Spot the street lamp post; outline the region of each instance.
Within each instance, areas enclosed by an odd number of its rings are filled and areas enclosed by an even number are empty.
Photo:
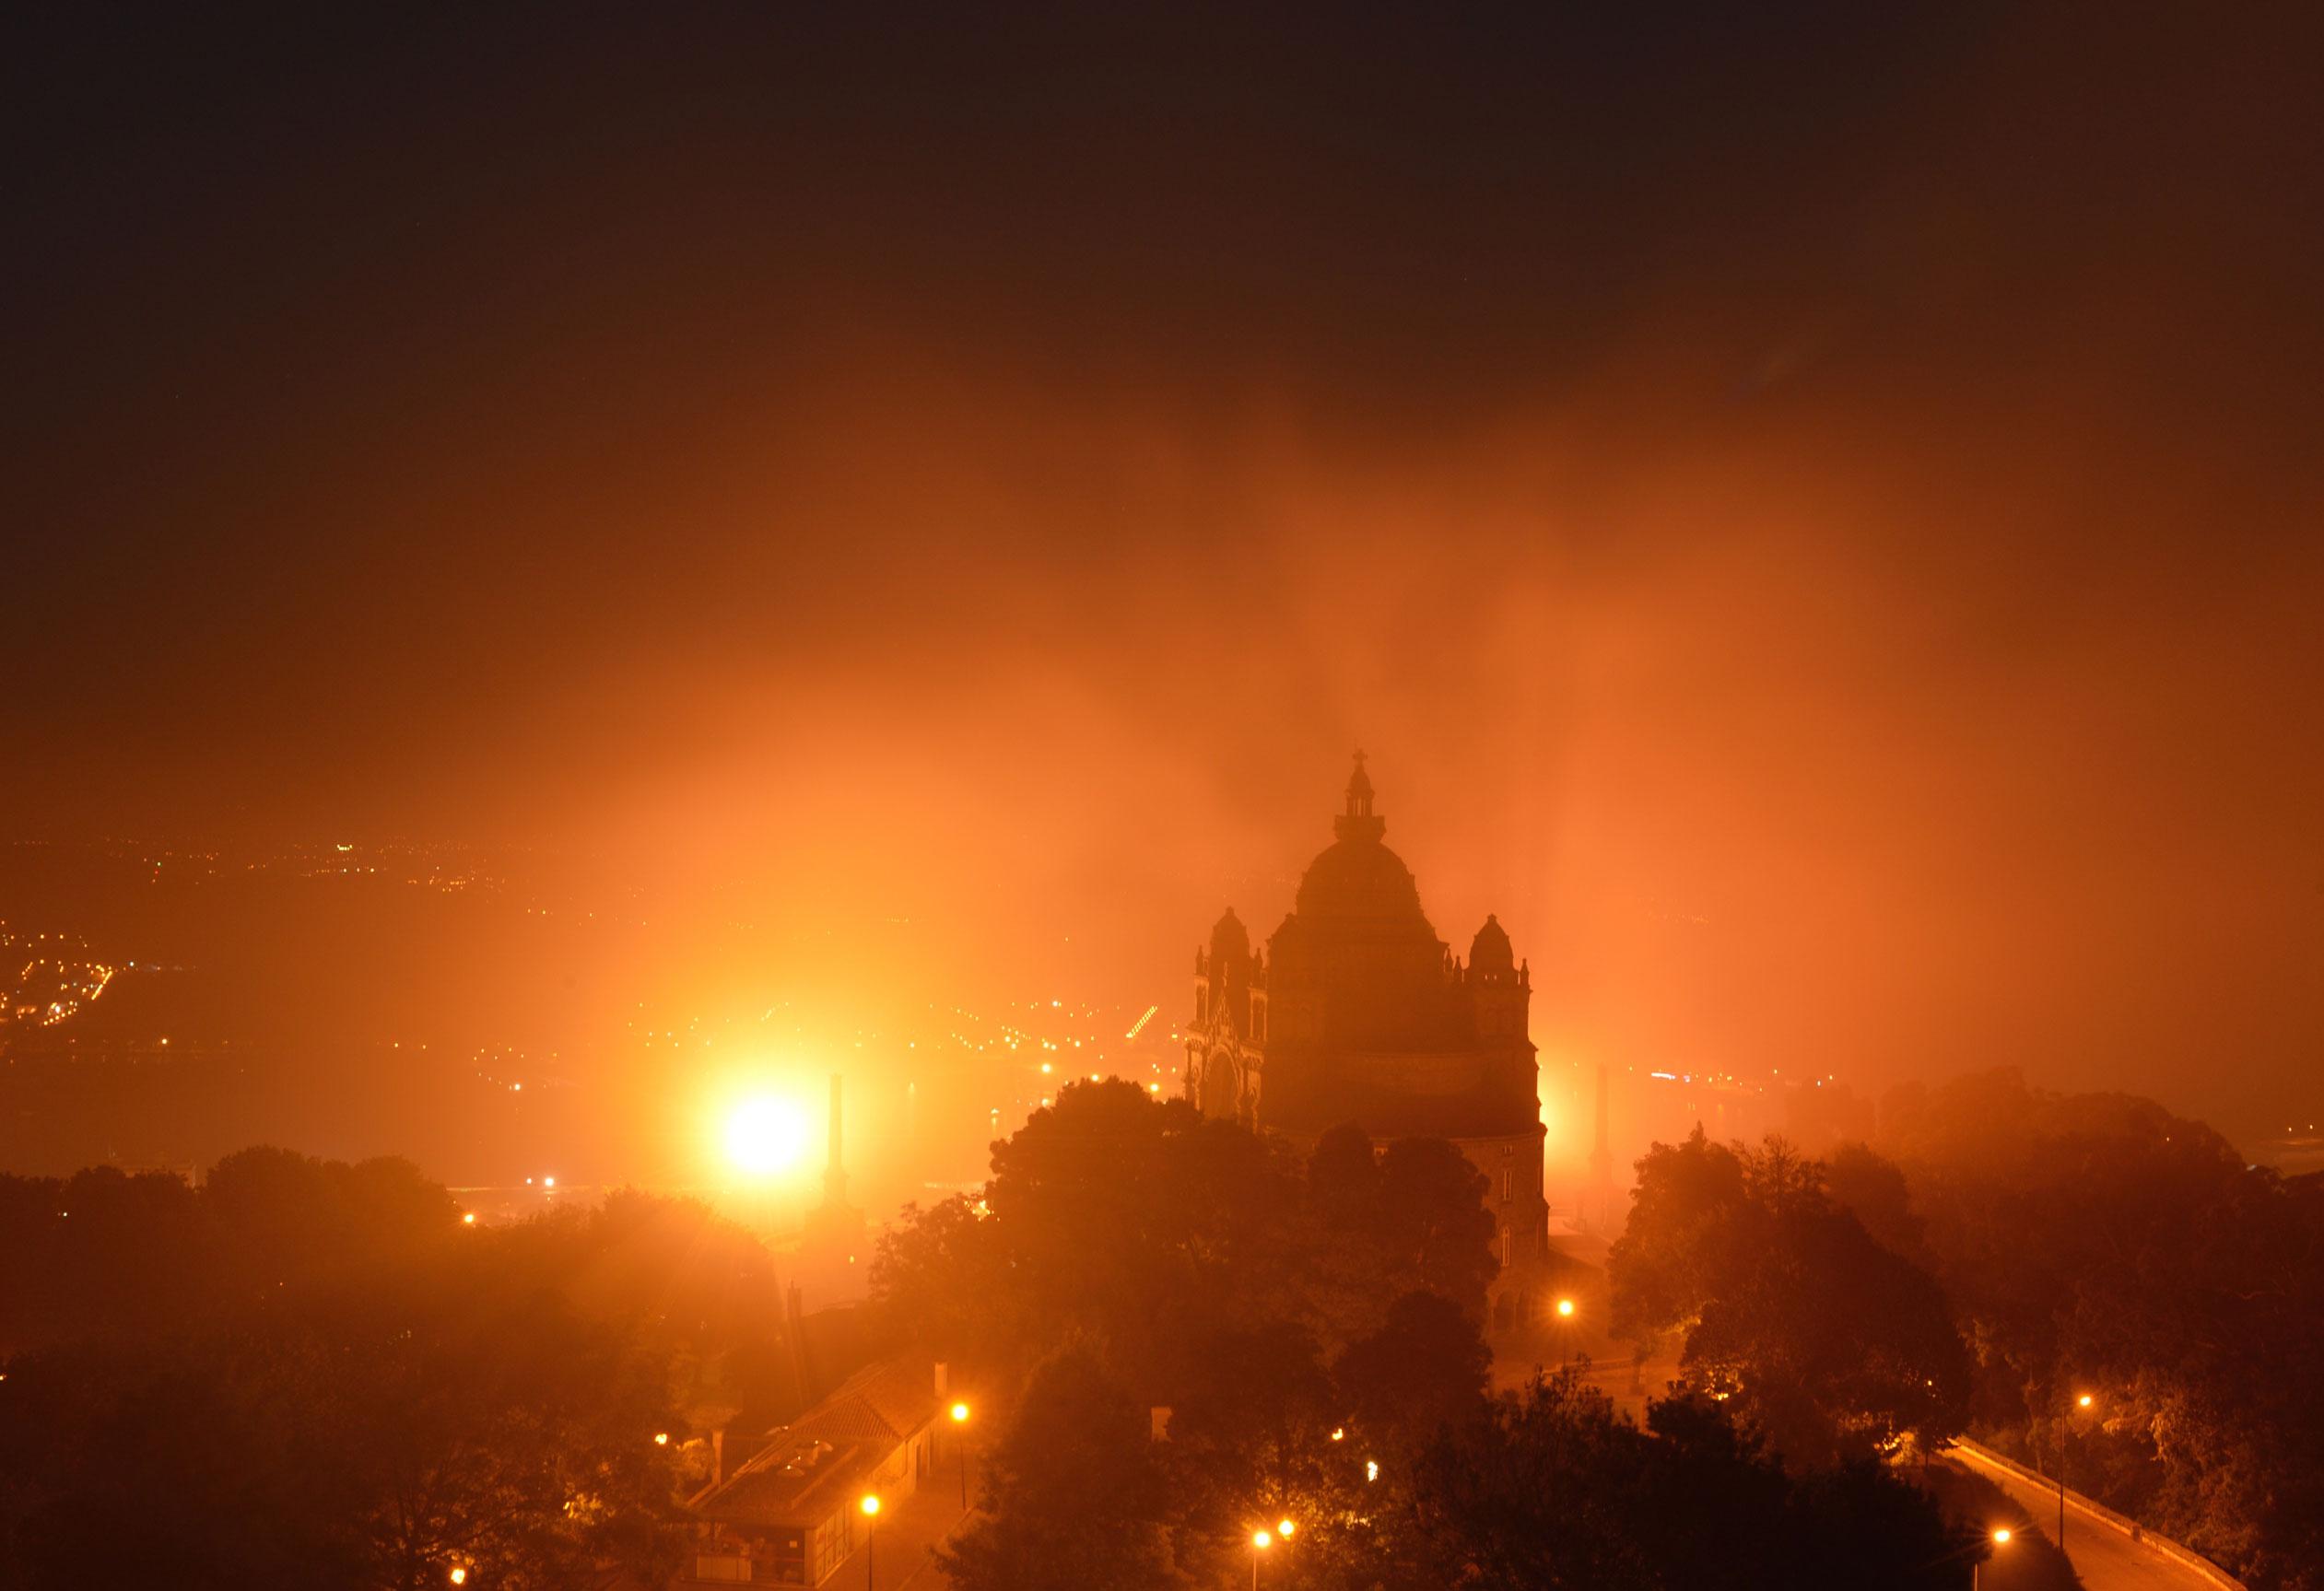
[[[1555,1311],[1559,1320],[1561,1342],[1561,1370],[1570,1368],[1572,1360],[1572,1331],[1576,1307],[1575,1301],[1569,1297],[1561,1297],[1556,1301]]]
[[[1254,1532],[1251,1538],[1252,1546],[1252,1591],[1258,1591],[1260,1581],[1260,1566],[1262,1552],[1270,1546],[1273,1538],[1268,1531],[1262,1529]]]
[[[2055,1425],[2058,1470],[2058,1505],[2059,1509],[2057,1543],[2062,1554],[2065,1549],[2068,1485],[2067,1480],[2068,1448],[2066,1438],[2069,1416],[2061,1416]],[[2078,1395],[2073,1403],[2077,1410],[2086,1411],[2095,1405],[2094,1395],[2085,1392]]]
[[[965,1427],[970,1416],[969,1406],[964,1402],[956,1402],[950,1406],[949,1415],[955,1426],[960,1484],[960,1506],[965,1514],[968,1505],[966,1474],[967,1447]]]
[[[878,1495],[866,1493],[861,1500],[860,1507],[867,1521],[866,1548],[866,1591],[873,1591],[874,1570],[876,1519],[882,1504]]]

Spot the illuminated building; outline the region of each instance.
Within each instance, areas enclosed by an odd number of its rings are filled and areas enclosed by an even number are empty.
[[[1412,872],[1383,842],[1385,826],[1359,752],[1332,844],[1309,865],[1290,912],[1260,952],[1230,908],[1195,957],[1195,1009],[1187,1030],[1183,1094],[1203,1112],[1310,1142],[1334,1125],[1355,1122],[1377,1143],[1429,1135],[1451,1140],[1485,1177],[1502,1270],[1492,1293],[1496,1324],[1510,1326],[1539,1313],[1539,1273],[1547,1255],[1538,1070],[1529,1033],[1530,973],[1494,917],[1478,929],[1463,962],[1428,922]]]
[[[878,1363],[859,1373],[794,1421],[771,1432],[767,1445],[729,1476],[719,1477],[688,1504],[698,1525],[690,1571],[674,1582],[679,1588],[746,1583],[812,1586],[827,1584],[862,1542],[871,1511],[862,1504],[867,1493],[893,1503],[911,1494],[933,1473],[949,1442],[940,1434],[950,1389],[947,1366],[910,1358]]]

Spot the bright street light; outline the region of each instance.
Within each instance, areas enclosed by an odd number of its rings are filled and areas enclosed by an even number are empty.
[[[1272,1544],[1273,1538],[1268,1531],[1262,1529],[1253,1533],[1252,1543],[1255,1549],[1264,1549]]]
[[[1556,1311],[1561,1317],[1570,1318],[1576,1312],[1576,1304],[1571,1298],[1562,1298],[1557,1301]]]
[[[881,1500],[875,1495],[867,1494],[860,1501],[861,1511],[867,1516],[877,1515],[881,1507]]]
[[[1276,1529],[1276,1534],[1283,1538],[1287,1540],[1295,1534],[1295,1522],[1286,1517],[1279,1521]]]
[[[881,1502],[877,1495],[866,1493],[862,1499],[859,1505],[867,1521],[866,1548],[866,1591],[873,1591],[876,1525],[876,1516],[880,1511]]]
[[[2012,1531],[2006,1527],[1995,1527],[1990,1534],[1990,1538],[1995,1546],[2006,1546],[2012,1539]],[[1973,1562],[1973,1591],[1978,1591],[1981,1584],[1981,1574],[1982,1558]]]

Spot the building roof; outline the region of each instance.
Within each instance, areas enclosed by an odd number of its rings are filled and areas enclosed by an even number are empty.
[[[1309,944],[1396,942],[1435,949],[1442,944],[1426,916],[1413,874],[1400,857],[1382,843],[1385,821],[1373,812],[1373,791],[1359,755],[1346,796],[1346,810],[1334,819],[1335,841],[1314,858],[1297,886],[1294,913]]]
[[[732,1523],[807,1527],[849,1503],[864,1478],[937,1414],[932,1367],[927,1362],[896,1358],[865,1368],[793,1421],[771,1433],[769,1444],[694,1506],[698,1517]]]

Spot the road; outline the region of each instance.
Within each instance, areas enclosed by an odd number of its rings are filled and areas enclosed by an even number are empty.
[[[2069,1504],[2065,1552],[2086,1591],[2218,1591],[2218,1583],[2130,1538],[2098,1517]],[[2030,1482],[1957,1446],[1945,1456],[1969,1472],[1993,1482],[2026,1513],[2029,1522],[2022,1527],[2051,1539],[2057,1532],[2058,1506],[2056,1490]],[[1984,1591],[2012,1591],[2008,1548],[2003,1547],[1984,1568]]]
[[[931,1550],[961,1525],[967,1515],[958,1504],[957,1474],[949,1462],[940,1463],[916,1492],[883,1510],[868,1566],[864,1549],[860,1546],[824,1584],[831,1591],[946,1591],[949,1582],[933,1560]]]

